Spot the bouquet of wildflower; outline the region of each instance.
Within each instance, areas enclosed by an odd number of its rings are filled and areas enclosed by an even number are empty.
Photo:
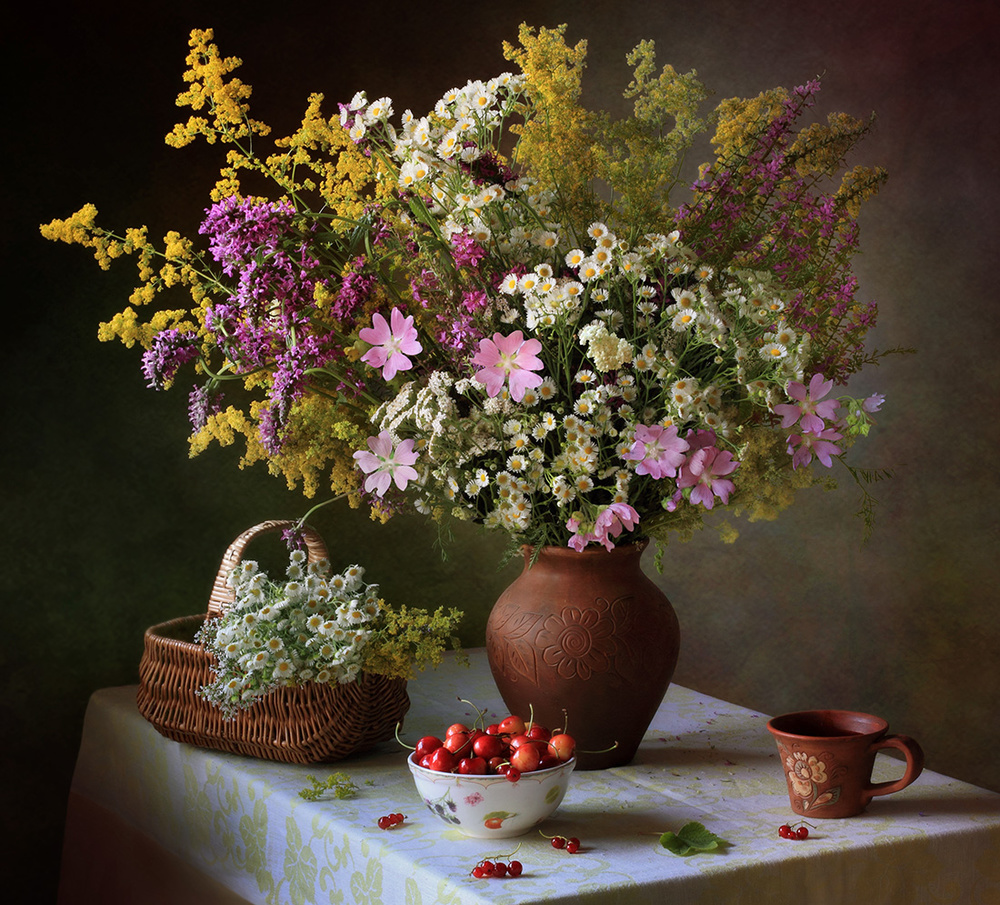
[[[364,568],[354,564],[339,574],[331,574],[329,561],[307,562],[305,552],[292,551],[285,581],[272,581],[255,561],[244,560],[228,575],[227,584],[234,592],[234,602],[221,617],[206,620],[195,637],[215,658],[214,679],[198,693],[232,717],[278,687],[314,682],[322,684],[347,683],[356,679],[361,670],[397,678],[412,678],[415,670],[439,664],[448,641],[457,647],[454,636],[460,616],[456,610],[428,613],[389,608],[379,596],[378,586],[364,582]]]
[[[369,101],[363,91],[326,120],[314,95],[298,133],[277,143],[282,152],[261,160],[246,139],[267,132],[247,114],[248,87],[226,78],[239,61],[220,59],[209,32],[193,32],[186,105],[210,105],[214,120],[194,116],[167,138],[180,145],[198,135],[234,144],[203,225],[208,253],[175,235],[167,236],[164,267],[152,268],[156,252],[139,230],[120,238],[95,226],[92,207],[46,227],[47,235],[89,245],[101,260],[136,252],[145,281],[132,298],[142,305],[171,284],[187,284],[197,304],[190,310],[160,310],[144,325],[131,307],[102,329],[105,335],[143,343],[149,382],[165,386],[183,362],[194,361],[207,380],[192,392],[193,450],[245,436],[248,462],[260,459],[312,496],[325,474],[332,489],[386,517],[409,505],[438,519],[453,517],[506,531],[516,543],[614,547],[617,538],[688,536],[716,506],[755,518],[772,518],[854,442],[867,433],[883,398],[833,397],[833,387],[882,355],[862,350],[876,307],[858,302],[850,263],[858,242],[857,214],[886,177],[882,169],[846,168],[847,155],[872,124],[841,114],[802,127],[820,84],[723,102],[707,117],[698,113],[707,93],[693,73],[655,72],[653,44],[644,41],[630,55],[634,116],[618,121],[579,105],[586,45],[566,46],[563,30],[521,28],[519,47],[504,46],[519,71],[452,89],[424,116],[404,111],[397,126],[390,98]],[[686,204],[671,205],[684,155],[698,134],[714,126],[715,159],[702,167]],[[246,408],[222,407],[217,391],[235,377],[252,396]],[[241,170],[279,187],[274,199],[242,193]]]

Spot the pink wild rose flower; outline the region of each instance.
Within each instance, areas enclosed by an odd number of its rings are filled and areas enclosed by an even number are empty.
[[[595,521],[593,532],[582,532],[580,521],[571,517],[566,524],[566,528],[574,533],[567,544],[579,553],[591,542],[600,542],[609,552],[615,546],[611,538],[619,536],[623,530],[633,530],[639,521],[639,515],[634,508],[624,503],[612,503],[602,511]]]
[[[413,316],[406,316],[394,306],[390,314],[391,326],[380,313],[376,312],[373,316],[373,327],[360,329],[359,338],[372,346],[360,359],[374,368],[381,368],[383,379],[390,380],[400,371],[408,370],[413,366],[409,356],[417,354],[422,351],[422,346],[418,340]]]
[[[862,409],[869,414],[878,412],[885,400],[885,396],[882,394],[873,394],[865,399],[862,404]]]
[[[689,500],[692,504],[700,504],[709,510],[713,508],[715,498],[718,497],[724,505],[728,504],[729,495],[734,489],[734,483],[725,477],[740,467],[728,450],[720,450],[715,447],[704,447],[697,450],[688,460],[682,468],[677,481],[678,488],[692,488]]]
[[[774,407],[774,412],[782,417],[782,429],[788,429],[798,422],[803,432],[818,433],[824,429],[826,421],[831,420],[840,403],[835,399],[823,400],[833,387],[833,381],[824,379],[823,374],[814,374],[810,381],[808,389],[801,383],[790,381],[787,387],[787,394],[798,404],[779,404]]]
[[[685,462],[685,452],[690,449],[689,443],[678,436],[677,428],[673,426],[666,428],[658,425],[648,426],[640,424],[636,428],[632,448],[621,457],[626,460],[638,462],[636,473],[640,475],[649,475],[655,479],[675,476],[678,468]]]
[[[533,372],[542,370],[543,363],[537,356],[543,346],[537,339],[524,339],[521,331],[515,331],[507,337],[495,332],[492,339],[483,338],[479,342],[479,350],[472,359],[472,363],[482,368],[474,374],[477,381],[484,384],[488,396],[494,397],[500,394],[506,382],[509,386],[511,398],[518,402],[522,400],[527,389],[539,386],[542,382],[542,376]]]
[[[832,467],[832,456],[840,454],[842,450],[833,442],[842,438],[841,434],[834,430],[828,429],[815,433],[792,434],[788,439],[787,453],[793,456],[792,463],[793,469],[810,464],[814,454],[825,467]]]
[[[403,440],[394,448],[391,435],[386,431],[381,431],[377,437],[369,437],[367,441],[370,451],[356,451],[353,455],[362,471],[368,475],[364,483],[365,492],[374,492],[377,496],[382,497],[393,481],[400,490],[404,490],[408,482],[417,478],[418,474],[412,466],[419,456],[413,449],[414,442],[411,438]]]

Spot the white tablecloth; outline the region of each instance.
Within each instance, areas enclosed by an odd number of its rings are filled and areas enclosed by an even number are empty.
[[[763,715],[672,685],[633,763],[623,768],[575,773],[561,808],[540,827],[545,833],[579,837],[584,847],[574,855],[555,849],[536,831],[513,840],[485,841],[467,838],[434,818],[419,800],[405,764],[406,751],[389,741],[366,755],[331,765],[286,765],[199,749],[164,739],[136,711],[134,686],[97,691],[89,704],[68,815],[60,899],[62,903],[164,902],[341,903],[348,905],[472,905],[476,903],[668,903],[672,905],[760,903],[881,903],[981,905],[1000,904],[1000,796],[927,770],[905,791],[873,801],[864,815],[846,820],[816,820],[808,841],[789,841],[778,838],[778,825],[793,821],[777,753]],[[450,723],[471,718],[463,697],[502,717],[504,709],[481,650],[473,650],[468,668],[451,659],[409,684],[412,707],[402,733],[411,742],[422,734],[441,734]],[[659,847],[658,835],[697,820],[729,843],[719,851],[678,857]],[[336,771],[347,773],[360,790],[354,799],[308,802],[298,795],[310,774],[323,778]],[[509,856],[516,845],[525,871],[520,878],[477,880],[469,872],[480,858]],[[879,754],[875,779],[900,776],[901,762]],[[408,815],[404,826],[385,832],[375,825],[379,815],[397,811]]]

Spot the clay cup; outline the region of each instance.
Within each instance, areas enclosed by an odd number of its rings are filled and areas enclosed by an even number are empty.
[[[791,808],[797,815],[814,818],[838,818],[855,816],[863,812],[872,798],[897,792],[913,782],[923,770],[924,756],[918,743],[906,736],[887,733],[888,725],[884,719],[870,714],[837,710],[813,710],[785,714],[771,719],[766,726],[775,739],[787,783]],[[906,765],[903,777],[892,781],[872,783],[871,778],[876,753],[885,748],[896,748],[906,756]]]

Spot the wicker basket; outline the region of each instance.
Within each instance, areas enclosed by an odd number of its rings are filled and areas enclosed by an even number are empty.
[[[193,638],[206,619],[221,615],[235,598],[226,581],[229,572],[239,563],[245,546],[258,535],[291,527],[294,522],[269,520],[243,532],[230,546],[221,563],[205,615],[182,617],[146,629],[137,700],[140,713],[163,735],[172,740],[252,757],[300,764],[335,761],[370,748],[377,743],[390,738],[410,706],[405,680],[363,673],[353,682],[341,685],[306,683],[300,686],[280,688],[256,701],[253,706],[233,719],[225,719],[220,710],[198,695],[197,689],[213,680],[213,656]],[[310,562],[327,558],[327,550],[320,536],[307,526],[304,533]]]

